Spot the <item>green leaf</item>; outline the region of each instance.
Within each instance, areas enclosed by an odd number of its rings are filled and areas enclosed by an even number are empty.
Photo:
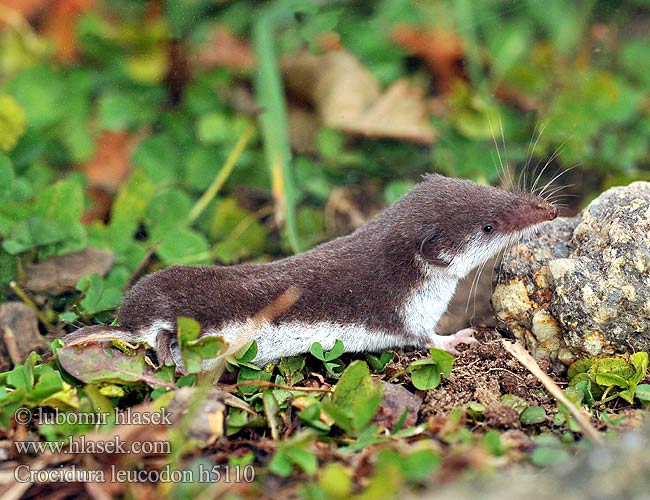
[[[144,140],[139,144],[132,157],[132,162],[134,166],[141,168],[147,178],[157,185],[174,183],[178,178],[179,172],[180,156],[171,138],[164,134],[157,134],[149,137]]]
[[[518,396],[510,394],[505,394],[500,398],[500,402],[505,405],[510,407],[517,411],[519,414],[529,407],[529,403],[524,399]]]
[[[79,305],[86,314],[92,315],[103,311],[114,310],[120,305],[122,298],[122,294],[119,288],[108,286],[103,278],[98,275],[95,274],[83,276],[76,285],[77,290],[85,292],[85,294]]]
[[[320,419],[322,407],[321,403],[317,400],[313,400],[312,404],[308,406],[299,412],[298,416],[302,422],[316,429],[327,433],[330,429],[330,427]]]
[[[318,342],[314,342],[310,348],[310,352],[313,356],[322,361],[325,361],[325,354],[322,345]]]
[[[41,371],[37,381],[29,395],[29,401],[36,405],[40,403],[43,399],[47,398],[63,390],[63,381],[59,372],[54,370],[51,366],[45,365]]]
[[[365,362],[356,359],[346,369],[335,387],[334,392],[324,406],[325,410],[336,420],[337,425],[347,432],[357,432],[367,425],[378,410],[381,399],[383,388],[372,380],[368,366]]]
[[[179,344],[181,346],[187,345],[191,341],[198,339],[200,334],[201,328],[199,323],[195,320],[191,318],[182,316],[177,318],[177,328]]]
[[[135,169],[127,182],[120,187],[112,207],[109,237],[112,248],[125,248],[132,244],[132,238],[144,216],[148,205],[154,194],[154,185],[141,169]]]
[[[271,460],[269,464],[269,470],[279,476],[283,477],[287,477],[291,475],[293,469],[293,465],[291,460],[285,450],[279,449],[275,454]]]
[[[215,358],[220,353],[225,351],[226,344],[222,337],[211,335],[200,336],[201,329],[199,323],[194,319],[187,317],[177,317],[177,324],[178,340],[184,367],[190,373],[199,373],[202,369],[202,361]]]
[[[570,381],[571,380],[578,374],[588,372],[591,367],[594,363],[594,358],[589,358],[585,359],[578,360],[571,364],[568,370],[567,375]]]
[[[15,176],[12,164],[10,160],[7,156],[0,152],[0,201],[10,192]]]
[[[79,223],[81,217],[83,213],[84,207],[83,187],[80,176],[72,176],[60,181],[45,189],[37,198],[34,205],[34,214],[42,217],[47,220],[56,221],[62,224],[68,224]]]
[[[26,69],[17,73],[10,83],[7,91],[12,94],[25,111],[28,127],[41,131],[53,125],[63,117],[66,110],[61,104],[63,102],[64,82],[60,74],[50,69],[46,63],[35,67]],[[42,84],[47,81],[47,85]]]
[[[352,498],[352,491],[353,483],[351,470],[342,464],[337,462],[329,462],[323,466],[318,483],[320,487],[326,494],[327,498],[336,499]]]
[[[612,386],[616,386],[624,389],[628,388],[629,384],[627,380],[620,376],[612,373],[599,373],[595,375],[595,380],[597,384],[607,387]]]
[[[387,365],[393,360],[394,356],[392,352],[387,351],[383,351],[379,358],[372,354],[366,354],[365,356],[368,363],[373,371],[379,373],[383,373]]]
[[[26,119],[24,110],[12,96],[0,93],[0,151],[11,151],[14,147],[25,130],[25,125]]]
[[[426,481],[440,466],[442,462],[440,456],[432,450],[428,450],[424,449],[399,456],[398,462],[405,477],[412,481]]]
[[[254,368],[247,366],[242,366],[239,371],[237,378],[237,383],[253,381],[270,381],[272,375],[267,371]],[[256,385],[245,385],[238,387],[239,392],[245,395],[250,395],[260,391],[260,386]]]
[[[537,447],[531,455],[531,460],[533,464],[544,467],[558,464],[566,461],[569,459],[569,455],[567,451],[561,448],[547,447]]]
[[[10,232],[9,237],[3,241],[3,249],[12,256],[40,246],[58,243],[64,239],[66,231],[59,223],[52,221],[48,221],[40,217],[32,217],[28,219],[21,221],[14,225]]]
[[[640,400],[644,402],[650,402],[650,384],[639,384],[638,386],[637,384],[635,396]]]
[[[192,200],[185,192],[175,189],[159,192],[152,198],[146,213],[146,226],[152,241],[158,241],[164,239],[166,233],[177,227],[186,225],[185,222],[192,206]]]
[[[343,373],[345,369],[345,365],[341,359],[336,359],[332,361],[324,361],[324,365],[327,371],[331,374],[336,377],[340,377],[342,373]]]
[[[429,352],[431,357],[427,359],[416,360],[409,366],[407,370],[411,375],[413,385],[420,390],[428,390],[436,388],[440,384],[443,374],[446,378],[450,375],[453,367],[454,357],[445,351],[433,347]]]
[[[635,374],[627,380],[631,383],[637,384],[644,378],[648,368],[649,360],[649,356],[647,352],[643,351],[640,351],[635,353],[630,356],[630,363],[634,366],[635,370]]]
[[[304,375],[302,371],[305,366],[305,356],[293,356],[291,357],[282,357],[278,365],[278,369],[282,375],[287,381],[287,385],[294,385],[304,379]]]
[[[537,406],[528,406],[520,413],[519,418],[522,425],[527,425],[538,424],[546,421],[547,419],[546,413],[543,407]]]
[[[239,135],[234,133],[232,120],[227,117],[223,112],[213,111],[204,114],[199,117],[196,127],[198,137],[201,142],[207,144],[213,144],[226,143],[232,140],[233,135]]]
[[[286,478],[291,474],[294,465],[297,466],[309,475],[313,475],[316,471],[318,466],[318,462],[316,457],[310,448],[316,436],[312,431],[305,431],[296,435],[287,441],[281,442],[276,453],[269,464],[269,469],[276,474]]]
[[[393,181],[386,186],[384,190],[384,198],[387,204],[392,204],[402,197],[405,194],[416,184],[411,181]]]
[[[344,345],[342,341],[338,339],[337,339],[333,347],[330,351],[325,354],[325,360],[327,361],[331,361],[339,357],[344,351]]]
[[[217,202],[210,216],[205,222],[205,228],[211,241],[215,241],[214,254],[221,262],[228,264],[235,263],[243,258],[264,252],[267,241],[267,234],[264,228],[255,215],[243,210],[235,198],[225,198]]]
[[[303,471],[309,475],[314,475],[318,466],[318,461],[314,453],[307,449],[296,447],[289,447],[285,452],[290,461],[300,467]]]
[[[411,377],[413,385],[418,389],[425,390],[435,389],[441,383],[441,373],[439,367],[435,364],[428,364],[424,365],[418,366],[411,370],[411,366],[408,371],[411,371]]]
[[[444,377],[447,378],[450,376],[453,366],[455,359],[453,355],[443,350],[435,348],[431,348],[429,351],[431,359],[435,361]]]
[[[177,227],[171,229],[164,233],[162,241],[156,250],[156,254],[167,264],[210,264],[208,243],[204,235],[192,229],[181,227]]]
[[[112,90],[101,95],[98,102],[98,111],[99,127],[115,131],[132,129],[143,125],[152,124],[157,114],[164,95],[160,87],[151,87],[145,90],[139,91],[136,87],[132,88],[118,91]]]
[[[500,456],[503,454],[501,442],[501,436],[497,431],[493,430],[489,430],[483,435],[482,440],[483,445],[492,455],[496,456]]]
[[[252,340],[243,347],[236,355],[236,360],[240,363],[247,363],[252,361],[256,356],[258,352],[258,347],[256,341]]]

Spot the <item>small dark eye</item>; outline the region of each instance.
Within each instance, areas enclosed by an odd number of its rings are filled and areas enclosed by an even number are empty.
[[[483,231],[486,233],[491,233],[493,229],[493,226],[491,224],[487,224],[483,226]]]

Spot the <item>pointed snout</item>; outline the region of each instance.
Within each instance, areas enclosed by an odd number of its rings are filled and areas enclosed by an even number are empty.
[[[556,219],[558,215],[558,211],[557,207],[545,202],[537,203],[535,208],[539,210],[546,215],[546,220],[552,220]]]

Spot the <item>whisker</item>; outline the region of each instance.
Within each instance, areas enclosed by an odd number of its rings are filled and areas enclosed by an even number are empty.
[[[506,178],[504,164],[501,156],[498,143],[493,128],[491,119],[488,114],[488,121],[490,128],[490,130],[493,141],[498,158],[500,167],[500,176],[503,182],[506,183],[505,176]]]
[[[573,137],[573,133],[559,145],[554,151],[550,158],[546,162],[544,166],[537,176],[530,191],[534,193],[538,183],[542,175],[551,162],[564,150],[567,143]],[[539,162],[536,166],[536,169],[539,165]]]
[[[507,170],[508,178],[508,184],[511,189],[514,189],[514,180],[512,176],[512,173],[508,164],[508,159],[507,148],[505,139],[505,135],[501,116],[499,113],[499,123],[502,143],[504,151],[505,166],[503,167]]]
[[[539,196],[543,198],[546,191],[551,184],[557,180],[562,176],[574,169],[578,167],[578,165],[575,165],[563,170],[556,175],[549,181],[546,184],[539,192],[538,195]]]
[[[526,160],[524,167],[524,183],[523,188],[526,189],[526,174],[533,156],[535,150],[538,144],[545,129],[551,121],[549,120],[541,126],[536,138],[535,137],[535,132],[537,131],[538,123],[536,123],[535,128],[533,132],[533,136],[534,142],[532,141],[529,143]],[[531,177],[535,177],[535,172],[534,170]],[[531,192],[534,188],[534,184],[531,188]],[[540,164],[538,162],[537,166]]]

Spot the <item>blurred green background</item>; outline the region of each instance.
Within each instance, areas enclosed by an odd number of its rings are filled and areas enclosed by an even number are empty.
[[[543,179],[576,165],[562,180],[578,198],[568,200],[573,209],[606,186],[648,177],[650,129],[650,3],[646,1],[483,0],[430,1],[402,0],[332,2],[179,0],[175,1],[99,0],[0,1],[0,294],[5,301],[16,292],[7,286],[13,279],[22,284],[28,264],[91,247],[111,249],[116,262],[106,276],[81,279],[77,292],[49,297],[43,306],[52,322],[109,320],[128,282],[142,273],[173,264],[237,263],[246,260],[267,260],[308,248],[320,241],[351,231],[371,214],[400,196],[424,173],[433,171],[501,185],[524,172],[530,188],[532,174],[548,163]]]

